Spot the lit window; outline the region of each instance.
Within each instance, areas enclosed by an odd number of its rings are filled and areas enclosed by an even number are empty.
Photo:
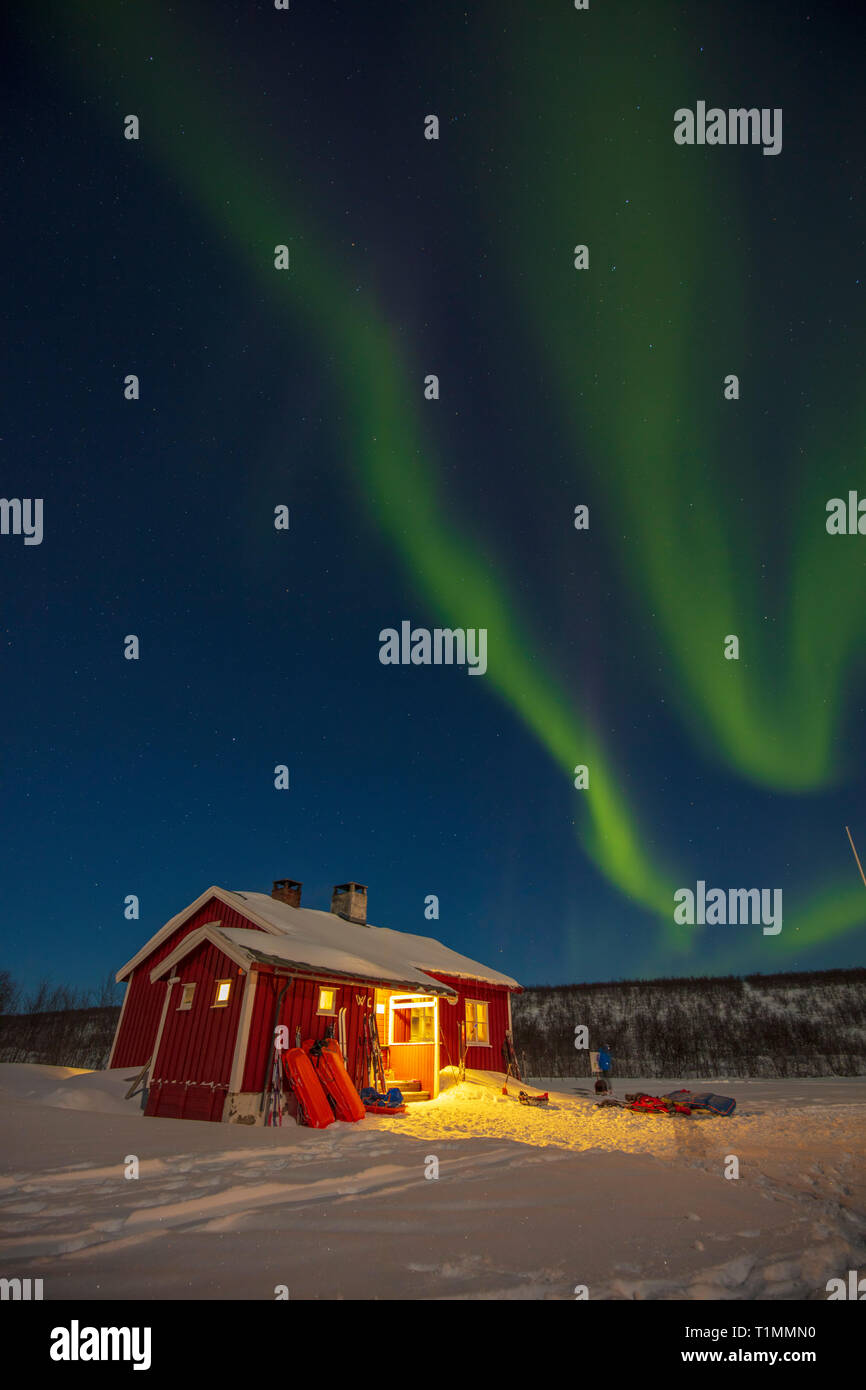
[[[466,1042],[471,1045],[489,1045],[488,1014],[488,1005],[487,1001],[466,1000]]]
[[[317,1011],[318,1015],[330,1015],[332,1016],[336,1014],[336,989],[332,988],[320,988],[319,995],[319,1002]]]
[[[213,1007],[224,1007],[228,1004],[231,990],[231,980],[218,980],[216,983],[216,992]]]
[[[185,1010],[191,1010],[195,988],[195,983],[187,983],[182,986],[181,1000],[178,1005],[178,1011]]]
[[[411,1011],[410,1035],[412,1042],[434,1042],[434,1019],[433,1010],[428,1008],[424,1009],[418,1008]]]

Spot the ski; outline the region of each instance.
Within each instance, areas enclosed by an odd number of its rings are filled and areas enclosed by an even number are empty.
[[[383,1094],[387,1089],[384,1066],[377,1026],[375,1020],[375,1015],[371,1012],[366,1015],[368,1035],[369,1040],[371,1069],[374,1075],[370,1078],[374,1086],[377,1082]]]
[[[506,1082],[510,1075],[517,1081],[523,1080],[521,1075],[514,1046],[512,1033],[509,1029],[505,1034],[502,1045],[502,1057],[506,1064],[505,1072]]]
[[[264,1122],[266,1127],[282,1126],[282,1116],[283,1112],[282,1099],[282,1068],[280,1052],[275,1046],[272,1050],[272,1062],[270,1084]]]

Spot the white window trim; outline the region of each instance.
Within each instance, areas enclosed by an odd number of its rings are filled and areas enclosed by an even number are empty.
[[[338,992],[336,986],[319,986],[316,1017],[337,1017],[338,1013]],[[325,991],[329,992],[333,998],[333,1009],[322,1009],[322,995]]]
[[[189,1011],[192,1009],[195,996],[196,982],[182,982],[181,996],[180,1001],[177,1007],[177,1011]],[[191,991],[188,1002],[185,1002],[185,998],[187,989]]]
[[[232,996],[232,987],[234,983],[233,979],[228,977],[223,977],[215,980],[215,997],[210,1007],[216,1009],[220,1009],[228,1007]],[[218,999],[219,990],[219,986],[225,984],[229,985],[229,989],[227,997],[223,1000]]]
[[[489,1001],[485,1000],[465,998],[464,1002],[465,1006],[472,1004],[476,1006],[481,1005],[485,1011],[484,1019],[486,1032],[488,1036],[486,1041],[471,1040],[469,1036],[470,1022],[468,1014],[468,1007],[464,1008],[464,1019],[466,1030],[466,1047],[493,1047],[489,1037],[490,1029]],[[477,1014],[472,1026],[477,1026]]]

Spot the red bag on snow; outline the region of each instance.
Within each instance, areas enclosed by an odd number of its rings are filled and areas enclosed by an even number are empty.
[[[688,1115],[692,1113],[688,1106],[665,1098],[642,1094],[630,1102],[627,1108],[638,1113],[659,1114],[672,1114],[676,1113]]]

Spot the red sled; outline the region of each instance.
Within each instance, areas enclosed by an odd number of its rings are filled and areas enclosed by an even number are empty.
[[[520,1091],[518,1097],[520,1103],[526,1105],[545,1104],[549,1103],[549,1092],[539,1094],[532,1096],[523,1091]]]
[[[306,1053],[301,1048],[293,1048],[283,1055],[284,1067],[297,1100],[300,1120],[305,1126],[322,1129],[334,1122],[334,1115],[331,1105],[312,1064]]]
[[[365,1108],[367,1114],[380,1115],[394,1115],[406,1113],[407,1106],[403,1105],[395,1107],[380,1105],[367,1105]]]
[[[303,1042],[303,1051],[311,1061],[318,1080],[333,1103],[339,1120],[353,1122],[363,1119],[367,1113],[346,1069],[338,1043],[333,1039],[325,1039],[318,1043],[313,1040]]]

